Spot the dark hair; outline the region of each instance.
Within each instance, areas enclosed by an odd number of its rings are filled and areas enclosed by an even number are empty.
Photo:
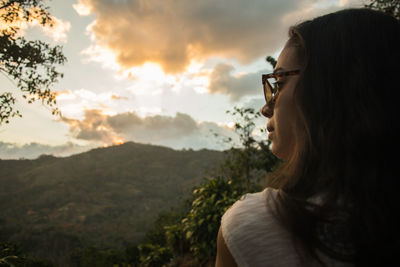
[[[278,216],[281,222],[286,226],[302,249],[301,254],[319,259],[316,249],[338,260],[353,262],[357,266],[389,266],[400,256],[399,213],[400,181],[397,157],[400,141],[398,137],[400,100],[400,22],[394,18],[381,12],[364,9],[347,9],[306,21],[293,27],[289,31],[290,43],[298,46],[304,65],[294,96],[299,116],[299,125],[298,148],[281,173]],[[310,201],[313,197],[316,201]]]

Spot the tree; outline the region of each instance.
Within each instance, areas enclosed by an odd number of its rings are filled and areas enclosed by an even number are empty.
[[[400,0],[372,0],[370,3],[365,5],[365,7],[372,9],[381,11],[385,13],[393,16],[397,19],[400,20]]]
[[[23,93],[23,97],[29,103],[39,100],[51,108],[53,114],[61,114],[56,105],[56,97],[55,93],[51,91],[51,87],[58,79],[63,77],[63,74],[57,71],[56,66],[64,64],[66,59],[62,52],[62,46],[52,46],[40,40],[28,41],[21,34],[21,27],[22,23],[29,23],[36,21],[43,26],[53,26],[53,19],[48,11],[48,7],[44,6],[41,0],[0,0],[0,72],[16,85]],[[16,116],[22,116],[19,110],[15,109],[14,105],[17,99],[11,92],[4,92],[0,94],[0,125],[3,123],[9,123],[10,118]],[[0,88],[8,91],[10,89]]]
[[[277,61],[274,57],[270,56],[267,56],[266,59],[267,62],[271,64],[270,65],[274,68],[275,68]]]
[[[240,149],[233,146],[228,150],[226,161],[221,166],[221,175],[228,177],[244,187],[246,187],[246,190],[251,190],[250,185],[258,184],[258,179],[265,177],[265,174],[272,171],[273,166],[277,164],[279,160],[272,154],[269,148],[271,142],[262,138],[258,141],[253,135],[255,128],[255,121],[261,116],[261,112],[257,112],[252,108],[244,108],[234,107],[233,110],[226,111],[234,117],[235,122],[234,129],[239,138],[241,145]],[[266,131],[261,128],[262,133]]]

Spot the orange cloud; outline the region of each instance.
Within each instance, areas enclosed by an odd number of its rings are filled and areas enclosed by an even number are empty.
[[[107,122],[107,115],[104,115],[101,110],[92,110],[85,110],[85,116],[83,120],[74,119],[70,118],[62,117],[60,121],[67,123],[70,127],[70,131],[74,134],[77,139],[96,141],[102,142],[106,144],[113,144],[113,141],[121,139],[112,129]]]
[[[128,100],[128,97],[121,96],[116,94],[112,94],[111,97],[112,100]]]
[[[193,133],[198,127],[196,122],[187,114],[177,113],[175,117],[164,116],[158,115],[141,118],[135,113],[123,113],[112,116],[104,114],[101,110],[94,109],[90,110],[85,110],[84,118],[81,120],[63,117],[61,121],[68,124],[70,128],[70,132],[74,134],[75,138],[90,141],[98,141],[107,144],[118,144],[127,139],[136,141],[139,140],[143,142],[156,142],[162,140],[178,138]]]
[[[42,25],[41,12],[39,8],[35,7],[29,8],[30,15],[30,19],[27,21],[24,17],[24,12],[20,5],[16,2],[11,5],[11,8],[15,8],[15,15],[11,21],[5,20],[6,16],[5,15],[9,12],[9,8],[0,8],[0,31],[8,31],[13,28],[17,30],[17,36],[22,36],[26,35],[27,30],[32,27],[39,27],[44,33],[46,35],[56,42],[61,42],[65,43],[67,40],[67,34],[70,30],[72,24],[68,21],[64,21],[55,17],[50,15],[51,21],[52,19],[51,25],[49,24]],[[4,4],[2,0],[1,5]]]
[[[196,147],[200,148],[212,146],[215,140],[210,139],[210,130],[222,136],[228,136],[234,134],[228,127],[222,126],[212,122],[196,122],[191,116],[179,112],[174,116],[157,115],[144,117],[139,117],[136,113],[130,112],[122,113],[114,115],[107,115],[98,110],[94,109],[92,110],[86,110],[84,118],[80,120],[69,118],[62,118],[62,122],[69,124],[71,134],[77,139],[88,141],[100,142],[105,145],[115,144],[119,144],[126,141],[132,141],[144,143],[160,144],[175,147]]]
[[[161,65],[164,71],[168,73],[180,73],[190,64],[190,59],[203,59],[213,56],[235,58],[244,63],[248,63],[261,56],[265,56],[274,52],[281,46],[287,30],[280,21],[282,14],[295,10],[299,1],[273,1],[257,0],[250,3],[242,0],[215,0],[193,1],[184,0],[180,1],[169,0],[157,1],[141,1],[137,0],[123,1],[93,0],[81,0],[79,4],[80,10],[90,11],[96,18],[89,30],[97,44],[113,52],[118,63],[125,69],[151,62]]]

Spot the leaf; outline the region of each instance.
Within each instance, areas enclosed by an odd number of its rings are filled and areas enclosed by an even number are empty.
[[[189,231],[187,232],[186,233],[186,239],[190,239],[192,236],[193,232]]]
[[[48,44],[39,40],[27,40],[19,33],[21,29],[18,27],[11,26],[7,29],[0,32],[0,43],[2,50],[0,56],[1,63],[0,68],[1,72],[13,81],[18,89],[42,100],[42,102],[50,106],[52,105],[54,97],[51,92],[51,86],[63,75],[57,71],[56,66],[66,63],[66,57],[63,55],[61,46],[56,46],[52,47]],[[27,22],[38,21],[43,25],[47,25],[51,26],[52,20],[47,8],[43,4],[41,0],[20,0],[14,1],[8,0],[2,2],[0,8],[0,23],[9,24]],[[0,113],[0,124],[12,117],[17,113]],[[0,112],[8,108],[13,109],[14,102],[9,102],[6,104],[0,101]],[[22,98],[27,99],[27,95],[23,94]],[[27,103],[33,103],[32,98]],[[12,5],[12,3],[17,3],[17,5]]]

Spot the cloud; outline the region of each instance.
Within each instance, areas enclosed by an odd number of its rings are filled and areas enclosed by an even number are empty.
[[[104,115],[99,110],[90,110],[86,112],[86,117],[81,121],[74,119],[64,118],[63,121],[69,125],[71,131],[77,139],[89,141],[87,145],[80,145],[70,142],[56,146],[37,143],[20,144],[4,142],[0,141],[0,159],[35,159],[42,155],[52,155],[58,157],[64,157],[84,152],[100,146],[105,146],[122,143],[126,141],[133,141],[171,147],[175,149],[191,148],[192,149],[201,149],[205,148],[218,150],[227,149],[230,145],[223,142],[222,138],[228,136],[237,141],[233,132],[226,126],[221,126],[212,122],[205,122],[197,123],[189,115],[178,113],[173,117],[167,116],[157,116],[141,118],[133,113],[126,113],[113,116]],[[215,138],[214,133],[219,135],[221,138]]]
[[[70,32],[71,27],[71,23],[68,21],[62,21],[62,20],[55,17],[52,17],[53,22],[53,26],[52,27],[48,26],[42,27],[43,32],[48,36],[54,41],[57,42],[66,43],[68,38],[67,39],[69,30]]]
[[[176,148],[190,147],[193,148],[221,148],[221,145],[215,144],[215,140],[210,140],[210,130],[221,135],[228,136],[232,136],[232,131],[227,127],[218,125],[212,122],[196,122],[191,116],[178,112],[175,116],[153,115],[155,116],[139,117],[135,112],[129,112],[112,115],[103,114],[100,110],[86,110],[84,118],[81,120],[69,118],[62,118],[63,122],[69,125],[70,131],[75,138],[81,140],[99,142],[106,145],[124,143],[122,142],[131,141],[169,146]]]
[[[64,90],[56,92],[56,99],[61,111],[64,116],[69,117],[83,117],[84,115],[83,109],[90,110],[100,109],[109,113],[115,113],[114,110],[121,107],[121,101],[128,102],[133,96],[127,97],[121,94],[111,90],[105,92],[97,93],[93,90],[82,89],[75,90]]]
[[[307,0],[253,0],[249,1],[237,0],[204,0],[200,1],[182,0],[178,1],[172,0],[153,1],[131,0],[118,1],[102,0],[80,0],[74,6],[75,10],[82,15],[94,14],[97,18],[90,26],[89,31],[98,45],[112,51],[116,56],[117,62],[124,68],[128,68],[141,65],[147,62],[159,63],[167,73],[180,73],[189,65],[191,58],[202,59],[212,56],[237,59],[242,63],[249,63],[257,58],[271,54],[281,47],[283,41],[287,36],[287,29],[292,24],[322,14],[325,10],[332,11],[349,6],[362,6],[361,0],[319,0],[315,1]]]
[[[262,96],[259,97],[250,99],[247,101],[243,103],[243,107],[248,108],[252,108],[256,111],[261,111],[261,109],[265,104],[266,103],[264,97]]]
[[[174,75],[187,72],[193,62],[205,63],[217,59],[226,62],[236,62],[240,65],[248,65],[266,56],[275,54],[284,45],[289,27],[301,21],[343,8],[354,6],[362,0],[283,0],[279,1],[269,0],[204,0],[200,1],[180,0],[156,0],[152,1],[132,0],[80,0],[73,6],[80,15],[92,15],[94,19],[87,29],[93,43],[81,52],[91,61],[97,62],[123,75],[141,82],[143,77],[162,77],[156,81],[165,81],[170,73]],[[208,87],[210,93],[228,94],[233,102],[247,94],[255,94],[259,87],[259,78],[257,73],[249,73],[241,77],[234,76],[228,66],[220,65],[215,68],[210,85],[195,87],[196,92],[204,93]],[[143,66],[161,66],[161,72],[151,71]],[[158,85],[146,91],[161,90],[162,86]],[[234,81],[226,80],[233,77]],[[140,90],[145,90],[143,85]],[[151,83],[144,79],[147,84]]]
[[[107,144],[117,144],[123,141],[114,133],[114,132],[107,122],[107,115],[103,114],[101,110],[94,109],[92,110],[85,110],[84,119],[80,120],[71,118],[62,117],[60,121],[67,123],[70,127],[70,131],[74,134],[75,138],[83,140],[98,141]]]
[[[23,158],[28,159],[33,159],[38,157],[43,154],[52,155],[60,157],[68,156],[86,151],[94,147],[91,146],[83,146],[79,145],[69,142],[62,145],[54,146],[36,143],[32,143],[20,145],[14,143],[0,142],[0,159],[19,159]]]
[[[90,2],[86,0],[79,0],[77,4],[74,4],[72,5],[75,10],[79,15],[84,16],[88,16],[92,12],[90,4]]]
[[[112,94],[110,98],[113,100],[128,100],[128,97],[121,96],[117,94]]]
[[[36,27],[41,29],[44,34],[49,37],[55,42],[67,43],[67,34],[70,30],[72,24],[68,21],[64,21],[54,16],[50,15],[51,21],[51,26],[49,23],[42,25],[42,20],[40,16],[41,13],[39,8],[35,7],[29,8],[30,15],[30,19],[28,22],[24,17],[24,12],[22,8],[19,8],[17,15],[13,17],[12,21],[5,21],[3,17],[5,14],[6,10],[2,8],[0,11],[0,31],[8,29],[11,27],[18,29],[17,36],[26,36],[28,31],[32,28]]]
[[[89,30],[97,44],[110,50],[115,54],[118,62],[122,67],[127,68],[141,65],[147,62],[154,62],[160,64],[166,72],[173,73],[182,72],[190,63],[190,59],[199,59],[214,56],[237,59],[243,63],[248,63],[262,56],[274,53],[282,44],[282,38],[286,38],[286,25],[282,25],[281,20],[282,15],[297,9],[302,1],[284,0],[278,1],[254,0],[250,2],[239,0],[230,0],[176,1],[172,0],[156,1],[142,1],[138,0],[122,1],[96,0],[81,0],[75,7],[81,15],[90,12],[96,16],[96,20],[92,23]]]
[[[261,71],[253,73],[247,73],[242,75],[236,76],[233,75],[234,67],[229,64],[218,64],[214,69],[210,77],[209,92],[215,94],[224,94],[229,95],[231,101],[237,101],[244,96],[249,95],[260,95],[262,86],[261,85],[261,75],[265,71]]]
[[[148,142],[152,143],[170,139],[178,139],[185,136],[190,135],[198,129],[197,123],[188,114],[178,113],[174,117],[158,115],[141,118],[134,113],[123,113],[108,117],[107,121],[109,126],[117,133],[128,139],[139,140],[142,142]]]
[[[105,92],[100,93],[96,93],[95,91],[84,89],[77,89],[79,90],[70,91],[72,90],[67,90],[57,91],[56,94],[57,101],[68,100],[75,100],[76,102],[76,99],[88,101],[95,103],[103,103],[112,100],[127,100],[128,98],[110,90]]]

